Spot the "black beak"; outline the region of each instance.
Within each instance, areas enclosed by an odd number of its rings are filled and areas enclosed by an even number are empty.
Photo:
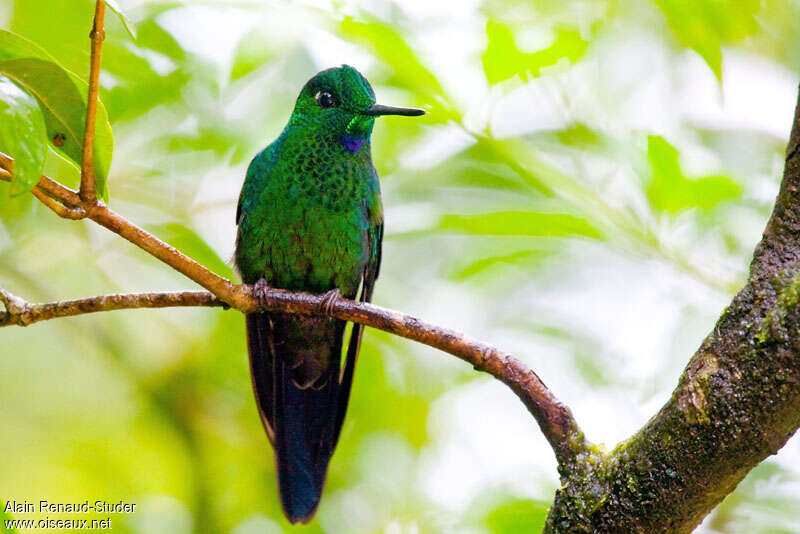
[[[425,115],[426,111],[416,108],[412,108],[396,107],[377,104],[373,104],[370,108],[363,112],[363,114],[371,116],[391,115],[412,116],[418,116]]]

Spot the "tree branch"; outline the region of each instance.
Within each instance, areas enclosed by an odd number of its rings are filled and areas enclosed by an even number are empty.
[[[42,190],[38,188],[34,188],[30,191],[36,198],[60,217],[72,220],[79,220],[86,217],[86,212],[82,207],[72,208],[65,206],[54,199]]]
[[[244,312],[256,311],[259,305],[242,288],[215,274],[190,258],[115,212],[99,201],[84,204],[78,193],[45,176],[41,176],[33,194],[59,216],[70,219],[78,219],[87,218],[105,227],[160,260],[205,288],[228,305]],[[11,172],[13,172],[13,159],[0,152],[0,180],[10,181]],[[44,195],[60,203],[66,210],[61,209],[45,199]]]
[[[95,177],[94,170],[94,144],[100,68],[102,43],[105,38],[104,24],[105,4],[104,0],[96,0],[95,12],[93,26],[90,33],[91,45],[90,69],[85,126],[83,140],[83,147],[81,173],[80,198],[87,203],[94,203],[96,199]]]
[[[27,326],[37,322],[58,318],[100,312],[126,309],[149,308],[216,306],[228,308],[226,304],[219,300],[210,293],[205,291],[126,294],[113,294],[75,300],[71,300],[48,303],[30,303],[0,287],[0,302],[4,303],[7,311],[0,314],[0,327],[9,326]]]
[[[587,454],[590,449],[570,410],[556,398],[534,372],[509,354],[456,331],[431,324],[414,317],[366,303],[340,299],[331,306],[330,315],[339,319],[362,324],[442,350],[471,364],[476,370],[488,373],[510,387],[536,419],[546,438],[554,449],[562,475],[569,473],[578,459]],[[228,306],[208,292],[184,292],[108,295],[75,300],[38,304],[29,303],[0,288],[0,300],[5,304],[7,311],[0,315],[0,326],[26,326],[39,321],[105,311],[139,308],[157,308],[181,306]],[[250,306],[264,310],[303,314],[324,314],[326,303],[324,296],[269,289],[263,301],[262,309],[252,296],[250,286],[239,286],[248,297]]]
[[[799,94],[781,187],[772,215],[754,255],[747,285],[739,292],[690,361],[669,401],[643,428],[586,473],[569,476],[557,494],[548,518],[546,532],[690,532],[759,463],[779,450],[800,426],[800,265],[800,135],[800,98]]]

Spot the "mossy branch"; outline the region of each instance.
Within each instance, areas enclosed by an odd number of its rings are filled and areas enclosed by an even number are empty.
[[[800,279],[800,94],[781,186],[772,215],[752,261],[748,282],[721,316],[717,324],[690,361],[669,401],[643,428],[609,454],[600,456],[596,464],[573,472],[558,491],[547,521],[546,532],[691,532],[724,497],[730,493],[752,468],[779,450],[800,426]]]

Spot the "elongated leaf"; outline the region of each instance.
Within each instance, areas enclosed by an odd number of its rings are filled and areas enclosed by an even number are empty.
[[[601,233],[585,219],[568,214],[514,211],[507,211],[476,215],[444,215],[440,221],[439,228],[443,230],[452,230],[464,233],[491,235],[547,236],[552,237],[580,236],[598,239],[602,237]]]
[[[33,42],[15,33],[0,29],[0,62],[4,63],[9,60],[28,59],[36,58],[51,63],[63,71],[68,77],[78,92],[81,109],[80,125],[73,125],[72,130],[79,132],[79,138],[78,147],[82,146],[82,138],[85,110],[85,103],[88,93],[88,84],[80,77],[62,66],[53,56]],[[97,189],[107,199],[106,179],[109,171],[113,153],[113,134],[105,106],[99,100],[97,109],[94,152]],[[82,149],[68,151],[53,145],[80,166],[82,154]],[[70,91],[65,88],[58,88],[47,88],[47,94],[55,93],[63,95]],[[64,77],[55,75],[51,72],[47,75],[51,81],[56,80],[60,83],[64,82]],[[60,113],[75,117],[60,106]],[[39,65],[39,69],[46,69],[52,72],[52,67],[43,67]],[[53,132],[52,141],[58,132]],[[24,63],[21,68],[25,72]],[[69,102],[76,102],[73,98]]]
[[[38,100],[45,118],[48,134],[54,146],[78,164],[81,160],[82,128],[85,106],[79,92],[66,72],[55,64],[45,60],[33,58],[7,60],[0,62],[0,72],[11,79]]]
[[[646,190],[651,205],[658,210],[671,213],[676,213],[690,208],[711,209],[723,201],[738,198],[742,192],[741,187],[731,179],[723,176],[708,176],[695,179],[690,179],[684,175],[680,166],[678,151],[661,136],[649,136],[648,141],[648,156],[653,174]]]
[[[721,80],[722,46],[740,40],[756,32],[759,27],[756,17],[762,8],[762,0],[739,0],[733,3],[724,2],[719,0],[654,0],[664,14],[670,27],[681,45],[692,49],[702,57],[717,78]]]
[[[458,116],[435,75],[424,65],[416,53],[401,34],[392,26],[376,20],[363,22],[347,17],[341,22],[340,29],[343,35],[360,44],[364,45],[382,61],[394,74],[389,81],[393,84],[416,94],[425,105],[436,106],[427,120],[445,122],[449,120],[457,120]]]
[[[421,63],[416,54],[397,31],[387,24],[377,21],[361,22],[347,17],[341,24],[341,30],[344,34],[369,45],[370,49],[384,61],[390,68],[394,69],[399,82],[407,86],[411,91],[423,89],[433,93],[442,94],[442,89],[436,77]]]
[[[471,260],[465,265],[460,265],[450,273],[455,280],[464,280],[484,273],[496,267],[526,265],[543,259],[549,256],[552,252],[542,249],[540,250],[521,250],[506,254],[483,257],[476,260]]]
[[[136,31],[134,26],[127,15],[123,12],[116,0],[104,0],[106,6],[117,14],[121,20],[127,31],[132,39],[136,40]]]
[[[35,57],[55,62],[54,58],[42,48],[36,44],[18,35],[6,30],[0,29],[0,60],[30,57]]]
[[[588,46],[588,41],[584,40],[576,29],[568,28],[559,28],[554,42],[548,47],[532,53],[525,53],[517,47],[511,29],[506,25],[490,20],[486,28],[488,43],[482,58],[485,75],[491,85],[510,78],[516,75],[526,78],[530,75],[537,78],[540,74],[542,68],[554,65],[564,58],[574,62],[583,56]]]
[[[0,76],[0,150],[14,158],[14,169],[10,194],[15,195],[27,192],[37,183],[42,172],[47,152],[47,140],[45,122],[36,100],[18,87],[5,76]]]
[[[86,109],[85,96],[88,92],[88,86],[80,78],[66,70],[53,61],[39,57],[24,57],[0,60],[0,72],[13,80],[38,100],[45,118],[48,136],[53,147],[71,159],[77,166],[81,164],[83,132]],[[113,136],[105,108],[100,102],[97,112],[94,153],[96,187],[101,196],[107,199],[106,179],[108,175],[113,149]],[[39,53],[35,46],[21,38],[0,30],[0,58],[9,57],[10,53]],[[3,44],[12,43],[3,50]]]

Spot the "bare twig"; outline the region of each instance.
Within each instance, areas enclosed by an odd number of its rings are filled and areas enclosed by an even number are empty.
[[[453,355],[469,363],[477,370],[488,373],[510,387],[533,415],[553,448],[563,472],[567,472],[576,457],[589,449],[569,409],[556,398],[534,372],[509,354],[456,331],[428,323],[414,317],[373,305],[340,298],[330,307],[330,315],[337,318],[370,326],[438,349]],[[228,306],[212,294],[206,292],[150,293],[99,296],[85,299],[38,304],[28,303],[0,288],[0,299],[6,304],[7,312],[0,315],[0,326],[26,326],[39,321],[90,313],[123,309],[186,306]],[[259,309],[302,314],[323,314],[326,303],[323,296],[272,289],[267,290],[261,306],[252,295],[250,286],[234,286],[240,291],[249,310]]]
[[[146,293],[132,294],[112,294],[76,300],[71,300],[48,303],[29,303],[5,290],[0,287],[0,300],[6,305],[7,311],[0,315],[0,326],[25,326],[45,320],[91,313],[125,309],[206,306],[214,306],[227,307],[220,301],[210,293],[203,291],[189,292]]]
[[[90,34],[91,44],[90,71],[85,126],[83,140],[83,147],[81,173],[80,198],[85,202],[93,204],[96,200],[96,192],[94,168],[94,156],[93,152],[94,144],[100,67],[102,42],[105,38],[104,24],[105,4],[104,0],[97,0],[93,26]]]
[[[72,220],[79,220],[86,217],[86,211],[81,207],[71,208],[66,206],[54,199],[42,190],[37,187],[31,190],[31,192],[36,198],[60,217]]]

